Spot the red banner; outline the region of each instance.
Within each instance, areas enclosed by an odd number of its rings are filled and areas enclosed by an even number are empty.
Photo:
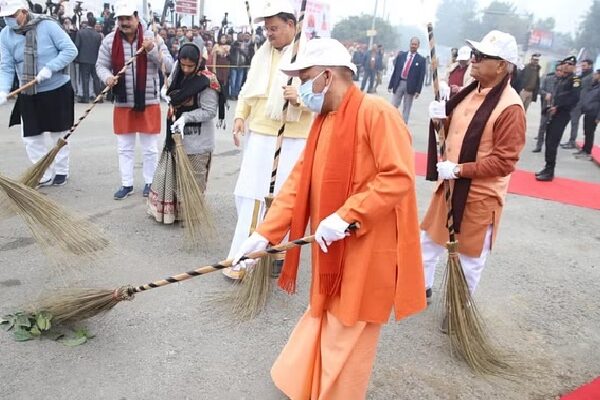
[[[176,0],[175,9],[175,10],[178,14],[182,14],[197,15],[198,6],[197,1],[198,0]]]

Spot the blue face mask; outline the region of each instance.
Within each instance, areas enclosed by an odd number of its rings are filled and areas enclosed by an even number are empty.
[[[301,99],[305,106],[312,111],[316,113],[320,113],[322,109],[325,97],[325,95],[328,90],[328,86],[320,93],[313,93],[313,85],[314,81],[320,77],[325,71],[323,71],[313,78],[305,82],[301,85],[299,90]]]
[[[16,30],[19,26],[15,17],[4,17],[4,19],[6,26],[14,30],[15,28]]]

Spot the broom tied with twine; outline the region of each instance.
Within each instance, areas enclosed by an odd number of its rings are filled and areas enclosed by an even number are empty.
[[[243,275],[240,289],[235,294],[233,301],[233,308],[234,314],[240,318],[244,318],[253,317],[259,314],[264,308],[272,291],[271,273],[274,263],[283,263],[284,254],[280,252],[277,257],[267,257],[261,258],[253,269],[251,273]],[[266,215],[274,199],[275,186],[281,152],[286,124],[286,117],[289,106],[289,101],[285,100],[282,110],[282,124],[277,134],[272,170],[269,187],[269,194],[265,197]],[[291,64],[296,61],[302,34],[302,27],[304,20],[307,0],[302,0],[301,6],[297,23],[291,58]],[[248,2],[246,2],[247,10],[250,24],[252,22]],[[292,76],[287,81],[288,86],[292,85]],[[255,199],[255,209],[261,204]],[[253,221],[255,227],[257,221]]]
[[[32,188],[36,188],[39,184],[40,180],[45,172],[54,161],[58,153],[67,143],[67,141],[81,123],[90,113],[97,103],[103,100],[105,96],[112,88],[112,86],[107,85],[103,90],[94,100],[91,104],[78,119],[65,135],[61,138],[59,138],[55,146],[37,162],[28,169],[25,172],[20,179],[20,182]],[[145,47],[142,47],[127,61],[123,67],[114,77],[118,79],[124,74],[129,66],[133,63],[135,59],[145,51]]]
[[[227,259],[211,265],[203,266],[193,270],[175,275],[136,287],[128,285],[122,286],[112,289],[84,288],[62,290],[58,293],[42,300],[36,305],[29,308],[28,314],[34,316],[39,314],[50,315],[53,325],[60,323],[80,321],[109,311],[120,302],[132,300],[137,293],[145,292],[151,289],[162,287],[174,283],[182,282],[195,277],[203,275],[232,266],[233,259]],[[245,256],[240,260],[245,260],[263,258],[269,255],[281,253],[293,248],[314,242],[314,236],[308,236],[290,242],[271,247],[261,251],[256,251]]]
[[[486,331],[483,319],[474,302],[464,275],[459,255],[459,245],[456,238],[452,207],[452,187],[450,181],[444,179],[443,183],[445,199],[448,211],[447,220],[447,225],[449,233],[449,241],[446,245],[448,252],[448,258],[443,285],[443,306],[445,313],[444,318],[448,322],[447,332],[450,339],[451,349],[462,357],[473,371],[483,374],[496,375],[510,375],[511,366],[503,360],[499,352],[492,344]],[[436,102],[440,100],[439,85],[433,26],[430,22],[427,26],[429,39],[430,55],[432,62],[432,78]],[[445,142],[446,138],[444,122],[436,125],[439,137],[439,153],[441,158],[445,160]]]

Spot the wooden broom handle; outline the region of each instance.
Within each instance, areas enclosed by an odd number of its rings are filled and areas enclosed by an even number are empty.
[[[7,95],[7,98],[11,98],[16,96],[22,92],[32,87],[38,83],[37,80],[38,79],[33,79],[24,85],[11,92]]]

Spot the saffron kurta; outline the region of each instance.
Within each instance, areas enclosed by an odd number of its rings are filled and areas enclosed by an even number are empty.
[[[288,343],[274,365],[271,373],[277,387],[292,399],[364,399],[374,358],[381,325],[387,322],[394,306],[397,320],[426,308],[424,279],[421,258],[415,188],[414,159],[410,134],[396,109],[383,99],[367,95],[362,101],[358,113],[353,176],[350,195],[337,213],[348,223],[358,223],[359,228],[345,240],[340,293],[331,298],[320,292],[318,245],[312,244],[312,267],[310,308],[297,325]],[[279,243],[289,230],[304,159],[302,155],[275,200],[264,222],[257,228],[257,232],[269,239],[270,243]],[[336,115],[333,111],[324,119],[315,151],[310,186],[317,187],[323,186],[323,190],[310,190],[310,229],[313,233],[321,221],[315,216],[316,205],[320,203],[319,193],[327,194],[327,182],[323,182],[324,167],[335,168],[335,164],[326,162],[329,147],[337,145],[331,141]]]
[[[492,244],[495,240],[511,173],[515,168],[520,152],[524,146],[526,125],[524,109],[520,97],[511,86],[507,85],[497,105],[485,126],[475,162],[461,164],[461,177],[472,179],[462,222],[461,233],[456,236],[460,245],[459,252],[471,257],[479,257],[482,251],[487,228],[492,224],[493,228]],[[474,89],[453,111],[446,126],[447,137],[446,144],[446,159],[457,164],[462,145],[469,123],[491,89]],[[441,179],[436,185],[435,192],[421,226],[437,244],[444,246],[448,240],[447,219],[447,210]]]
[[[353,183],[350,196],[337,212],[343,220],[350,223],[357,222],[360,228],[346,240],[340,295],[334,298],[327,298],[319,292],[319,265],[315,255],[319,248],[314,242],[312,248],[311,314],[316,317],[328,310],[348,327],[359,321],[386,323],[393,306],[398,320],[425,308],[424,283],[421,259],[415,188],[414,159],[410,134],[397,111],[385,99],[367,95],[362,102],[357,119],[357,140]],[[290,227],[297,186],[301,174],[303,159],[302,155],[276,198],[263,223],[257,228],[257,232],[267,238],[272,243],[278,243],[284,238]],[[328,148],[336,144],[328,140],[333,127],[335,113],[330,113],[323,124],[314,159],[311,187],[322,185],[321,178]],[[320,221],[311,213],[311,232],[315,231]],[[317,191],[311,191],[310,204],[318,203]]]

